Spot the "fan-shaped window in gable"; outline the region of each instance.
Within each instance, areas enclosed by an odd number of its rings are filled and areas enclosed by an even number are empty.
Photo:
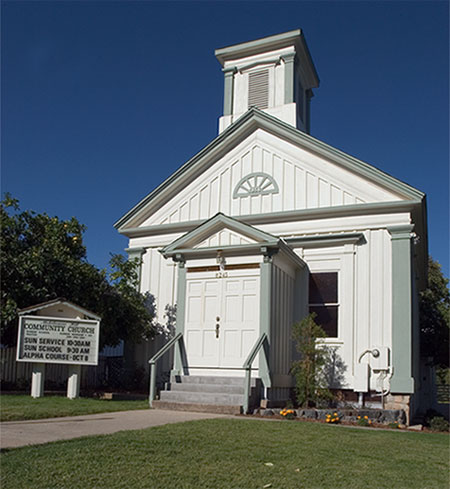
[[[236,186],[233,193],[233,199],[250,196],[263,195],[275,194],[279,193],[279,187],[273,177],[265,173],[259,172],[253,173],[247,175],[240,180]]]

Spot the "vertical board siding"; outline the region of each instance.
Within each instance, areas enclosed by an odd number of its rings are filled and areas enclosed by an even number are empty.
[[[341,188],[336,182],[331,183],[327,176],[313,169],[302,161],[287,157],[253,142],[237,156],[233,155],[228,163],[224,158],[216,169],[205,173],[209,175],[201,180],[201,184],[194,182],[186,186],[175,199],[162,207],[145,225],[154,224],[173,223],[208,218],[220,211],[230,216],[297,210],[313,208],[363,203],[364,199],[355,195],[347,188]],[[241,178],[256,172],[263,172],[273,176],[279,188],[279,193],[275,194],[250,196],[233,199],[233,192]]]
[[[364,240],[353,248],[353,245],[345,245],[325,254],[325,250],[315,249],[304,250],[304,258],[309,267],[314,272],[325,271],[339,271],[339,337],[335,340],[327,339],[328,344],[336,348],[346,367],[345,376],[345,382],[351,389],[355,370],[355,366],[361,354],[367,350],[382,346],[392,348],[392,284],[391,242],[389,233],[384,229],[377,229],[364,231]],[[378,374],[371,376],[371,388],[375,389]],[[366,355],[362,361],[371,364],[373,360],[370,355]]]
[[[214,234],[202,242],[195,246],[196,249],[200,248],[218,246],[226,246],[233,245],[250,244],[254,242],[248,238],[238,234],[230,231],[226,229]]]
[[[371,345],[382,345],[383,316],[383,295],[384,284],[382,279],[384,271],[383,266],[384,262],[383,257],[383,241],[382,230],[370,231],[371,246],[370,261],[371,265],[370,274],[370,290],[371,294],[370,299],[370,332],[370,341]]]
[[[273,266],[272,283],[272,303],[271,334],[270,361],[272,373],[281,374],[288,374],[291,367],[291,354],[292,346],[291,331],[293,320],[293,310],[294,280],[286,273],[276,266]]]
[[[165,259],[157,249],[153,248],[149,248],[144,256],[142,268],[142,275],[141,292],[149,291],[155,298],[157,313],[157,321],[165,325],[166,320],[165,315],[165,308],[168,304],[172,305],[176,303],[175,292],[175,266],[171,259]]]
[[[385,229],[383,232],[383,268],[384,272],[383,279],[383,320],[382,318],[383,326],[382,344],[387,345],[391,345],[392,333],[392,256],[391,237]]]

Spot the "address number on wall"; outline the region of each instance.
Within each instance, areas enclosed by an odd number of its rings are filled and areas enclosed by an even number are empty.
[[[219,271],[221,272],[216,272],[216,278],[224,278],[228,277],[228,272],[224,271],[226,272]]]

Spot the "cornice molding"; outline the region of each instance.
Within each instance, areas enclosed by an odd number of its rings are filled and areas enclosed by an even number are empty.
[[[297,221],[304,221],[325,218],[333,218],[350,216],[367,215],[382,213],[388,213],[411,212],[421,205],[421,201],[401,201],[377,203],[347,205],[290,211],[238,216],[234,216],[233,219],[252,226],[266,224]],[[120,233],[130,238],[134,238],[164,234],[184,233],[192,230],[206,222],[206,220],[196,220],[177,223],[119,229]]]

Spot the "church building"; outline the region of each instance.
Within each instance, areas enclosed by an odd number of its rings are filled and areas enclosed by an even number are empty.
[[[290,370],[296,355],[291,326],[313,311],[327,336],[320,342],[332,351],[336,369],[331,385],[349,402],[383,402],[385,408],[404,409],[411,416],[418,407],[420,371],[418,292],[427,285],[427,243],[426,198],[423,192],[309,135],[313,90],[319,86],[319,78],[301,29],[219,49],[214,52],[224,72],[224,104],[218,136],[116,222],[117,231],[129,238],[129,257],[141,257],[140,288],[155,295],[161,321],[166,305],[177,305],[176,332],[186,352],[176,346],[170,391],[162,391],[159,402],[213,405],[247,405],[236,388],[244,384],[245,365],[251,352],[257,353],[252,366],[252,405],[283,406],[290,396],[295,382]],[[146,363],[154,352],[148,345],[135,345],[135,359]]]

